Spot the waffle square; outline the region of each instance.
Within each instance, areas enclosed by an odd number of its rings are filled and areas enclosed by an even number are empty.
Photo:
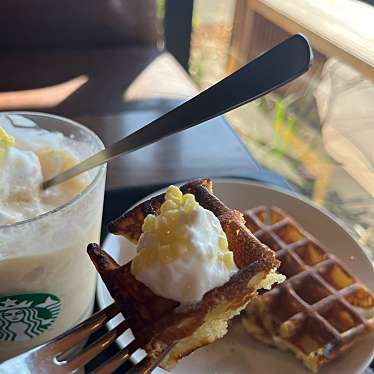
[[[261,206],[245,212],[246,225],[260,241],[266,244],[276,252],[276,258],[282,262],[279,271],[287,277],[286,281],[254,299],[245,312],[242,319],[243,325],[252,336],[268,344],[292,351],[310,370],[317,372],[324,363],[328,362],[344,351],[360,337],[374,329],[374,296],[347,268],[340,260],[330,253],[313,237],[308,233],[293,219],[279,208]]]
[[[219,220],[228,240],[229,249],[233,252],[235,262],[239,270],[225,284],[206,293],[200,302],[190,305],[181,305],[177,302],[157,295],[134,277],[130,270],[130,263],[120,266],[97,244],[89,245],[88,252],[114,300],[118,303],[136,338],[150,355],[156,357],[169,343],[178,342],[160,366],[168,369],[172,368],[178,360],[200,347],[213,342],[226,334],[229,320],[243,309],[257,294],[258,289],[279,280],[274,272],[280,264],[275,258],[274,252],[255,238],[245,225],[245,221],[241,213],[226,206],[212,193],[212,181],[205,179],[191,182],[181,187],[182,193],[192,193],[202,207],[213,212]],[[136,244],[142,232],[142,225],[147,214],[159,214],[161,205],[164,200],[164,193],[148,200],[125,213],[109,225],[110,232],[124,236]]]

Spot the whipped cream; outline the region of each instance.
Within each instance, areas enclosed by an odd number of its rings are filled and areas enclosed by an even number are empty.
[[[212,212],[201,207],[192,194],[183,194],[176,186],[169,186],[165,196],[165,201],[162,205],[160,215],[156,216],[150,214],[146,217],[142,228],[143,232],[138,243],[136,257],[132,260],[131,271],[135,278],[144,284],[156,294],[183,304],[189,304],[199,302],[205,293],[226,283],[238,269],[234,262],[233,254],[228,248],[227,239],[218,219]]]
[[[58,132],[51,132],[37,127],[35,123],[24,117],[17,115],[2,115],[0,119],[0,225],[9,224],[32,218],[58,207],[69,201],[86,187],[90,181],[88,175],[79,176],[58,186],[42,191],[40,187],[42,182],[67,169],[78,163],[80,159],[75,150],[77,143]]]

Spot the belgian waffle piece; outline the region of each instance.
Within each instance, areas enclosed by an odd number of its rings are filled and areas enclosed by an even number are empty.
[[[279,271],[287,277],[286,281],[257,297],[251,303],[243,314],[242,322],[247,331],[253,336],[263,342],[293,352],[311,370],[316,373],[324,363],[328,362],[344,351],[358,338],[374,329],[374,296],[335,256],[327,252],[317,240],[304,230],[290,217],[278,208],[262,206],[245,212],[246,225],[260,241],[266,244],[276,252],[276,257],[282,262]]]
[[[130,264],[120,266],[96,244],[89,245],[88,252],[112,296],[119,304],[136,338],[151,356],[157,357],[162,350],[173,341],[177,343],[161,366],[167,369],[173,368],[178,360],[200,347],[210,343],[226,334],[227,330],[227,321],[240,312],[257,295],[257,290],[279,280],[280,275],[275,272],[279,264],[273,251],[256,239],[247,228],[242,214],[228,208],[212,194],[212,183],[208,180],[197,180],[181,187],[182,193],[192,193],[201,206],[212,211],[218,218],[228,239],[229,249],[233,251],[234,259],[239,271],[233,275],[227,283],[206,293],[201,301],[191,305],[183,305],[155,294],[141,282],[137,281],[130,271]],[[110,224],[108,229],[113,233],[123,235],[136,244],[139,239],[144,218],[149,214],[159,214],[161,204],[164,200],[164,195],[159,195],[139,205]]]

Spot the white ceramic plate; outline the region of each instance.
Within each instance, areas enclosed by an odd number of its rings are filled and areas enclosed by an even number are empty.
[[[359,275],[362,281],[374,289],[374,275],[373,266],[361,248],[356,242],[333,217],[312,205],[312,203],[288,192],[241,180],[219,180],[214,182],[214,193],[231,208],[242,210],[260,205],[275,205],[285,210],[348,265],[354,273]],[[222,339],[208,346],[198,350],[179,362],[177,366],[172,372],[176,374],[264,374],[296,373],[305,374],[310,374],[292,354],[267,347],[250,338],[241,328],[238,322],[234,321],[228,334]],[[321,369],[320,374],[347,373],[351,374],[360,373],[368,366],[374,355],[374,333],[356,343],[353,348],[334,361]],[[121,264],[128,262],[135,254],[135,248],[130,242],[121,237],[109,235],[103,243],[103,248]],[[104,308],[113,301],[102,281],[98,279],[97,295],[100,308]],[[122,347],[128,344],[132,337],[132,333],[127,333],[118,338],[118,344]],[[111,320],[108,327],[113,327],[123,318],[117,315],[117,319]],[[136,363],[144,353],[138,352],[132,357]],[[154,374],[168,373],[161,369],[155,369]]]

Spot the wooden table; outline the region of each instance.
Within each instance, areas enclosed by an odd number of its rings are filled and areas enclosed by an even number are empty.
[[[280,185],[287,187],[287,183],[280,177],[261,168],[253,158],[230,127],[221,116],[196,127],[169,137],[163,140],[127,155],[122,156],[110,162],[108,168],[103,222],[104,226],[110,220],[118,216],[136,201],[153,191],[167,185],[201,177],[225,177],[248,178]],[[119,114],[104,116],[90,116],[74,118],[94,130],[107,145],[131,133],[181,103],[177,100],[148,101],[148,105],[134,106]],[[106,233],[105,228],[102,234]]]
[[[108,168],[104,208],[102,237],[106,234],[106,223],[121,214],[133,204],[140,199],[151,192],[170,184],[202,177],[230,177],[251,179],[280,186],[286,188],[290,188],[286,181],[278,175],[262,168],[253,158],[223,117],[219,117],[196,127],[174,135],[163,140],[127,155],[121,156],[109,163]],[[180,100],[162,99],[164,100],[151,100],[135,104],[122,113],[104,116],[84,116],[73,118],[94,130],[100,137],[106,145],[118,140],[148,123],[181,103]]]
[[[204,124],[169,137],[149,146],[118,158],[109,163],[108,167],[107,186],[108,191],[123,189],[137,188],[141,186],[156,186],[207,176],[224,176],[247,177],[259,168],[257,164],[233,131],[226,123],[223,118],[219,117]],[[78,117],[77,120],[95,131],[106,145],[114,142],[130,134],[179,104],[178,100],[165,100],[152,107],[134,108],[120,114],[99,117],[95,116]]]

